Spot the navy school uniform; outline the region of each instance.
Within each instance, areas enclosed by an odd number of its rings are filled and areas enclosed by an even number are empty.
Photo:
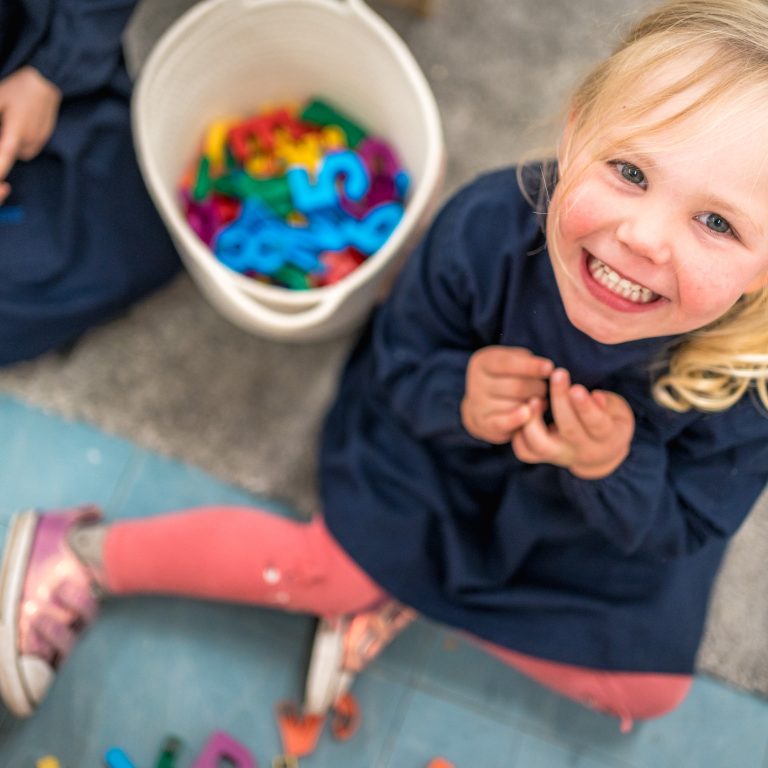
[[[0,210],[0,365],[24,359],[74,340],[91,326],[116,314],[121,308],[169,279],[179,267],[177,254],[147,194],[136,163],[130,128],[129,105],[131,85],[122,56],[121,35],[135,4],[134,0],[0,0],[0,79],[27,65],[32,65],[61,90],[63,98],[55,131],[40,155],[29,162],[17,161],[8,178],[13,191]]]
[[[768,415],[751,395],[726,412],[677,414],[654,403],[650,392],[651,366],[669,345],[669,337],[603,346],[573,327],[564,313],[538,218],[520,191],[514,169],[485,176],[458,194],[441,212],[419,249],[407,262],[388,301],[377,313],[348,363],[322,434],[320,476],[324,514],[330,531],[352,558],[383,588],[424,615],[513,650],[549,660],[607,670],[690,674],[702,633],[709,593],[728,540],[744,519],[768,479]],[[463,428],[459,412],[468,361],[474,351],[495,344],[524,347],[571,371],[573,382],[616,392],[628,400],[638,421],[628,458],[610,477],[582,480],[553,465],[521,463],[508,445],[495,446],[472,438]]]

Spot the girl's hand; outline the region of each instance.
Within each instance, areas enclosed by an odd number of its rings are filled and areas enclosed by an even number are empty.
[[[534,355],[526,349],[498,346],[490,346],[481,349],[472,355],[467,370],[465,395],[461,404],[461,416],[464,427],[474,437],[495,444],[507,443],[518,429],[529,420],[532,414],[528,401],[533,398],[544,399],[547,391],[546,380],[554,367],[551,361]]]
[[[569,373],[563,369],[553,371],[550,382],[550,398],[554,424],[547,426],[542,417],[545,408],[538,401],[531,404],[534,413],[530,421],[512,437],[513,450],[520,460],[529,463],[549,463],[568,468],[575,476],[587,479],[598,479],[611,474],[626,458],[634,431],[635,421],[631,408],[624,399],[615,393],[598,390],[591,392],[579,384],[571,386]]]
[[[32,67],[26,65],[0,81],[0,205],[10,193],[10,186],[5,180],[17,159],[31,160],[40,152],[50,137],[56,124],[61,97],[60,90]]]

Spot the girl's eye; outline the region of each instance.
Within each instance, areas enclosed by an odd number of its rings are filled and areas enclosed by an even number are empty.
[[[718,234],[734,234],[731,226],[726,219],[719,215],[714,213],[704,213],[695,218],[705,225],[710,230]]]
[[[632,184],[640,186],[646,184],[646,177],[642,170],[633,164],[621,161],[613,161],[612,163],[616,168],[619,173],[624,179]]]

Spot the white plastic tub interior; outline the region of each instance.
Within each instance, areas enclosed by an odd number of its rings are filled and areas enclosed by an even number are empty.
[[[150,192],[191,275],[214,306],[231,321],[251,332],[286,340],[307,341],[335,335],[363,321],[386,280],[414,244],[438,202],[444,167],[444,145],[437,106],[421,70],[398,35],[360,0],[210,0],[191,9],[172,26],[155,47],[140,76],[133,99],[134,133],[140,165]],[[315,95],[328,100],[395,147],[412,180],[404,217],[384,246],[346,278],[330,287],[298,291],[267,285],[237,274],[220,263],[189,228],[178,202],[178,183],[185,169],[197,155],[204,132],[212,121],[227,116],[246,116],[270,104],[302,101]]]

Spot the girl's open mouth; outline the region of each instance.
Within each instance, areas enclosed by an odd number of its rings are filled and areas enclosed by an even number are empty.
[[[582,264],[582,276],[589,291],[598,300],[616,310],[627,312],[643,311],[654,308],[662,301],[666,301],[661,295],[642,285],[632,281],[622,275],[590,253],[584,249]]]

